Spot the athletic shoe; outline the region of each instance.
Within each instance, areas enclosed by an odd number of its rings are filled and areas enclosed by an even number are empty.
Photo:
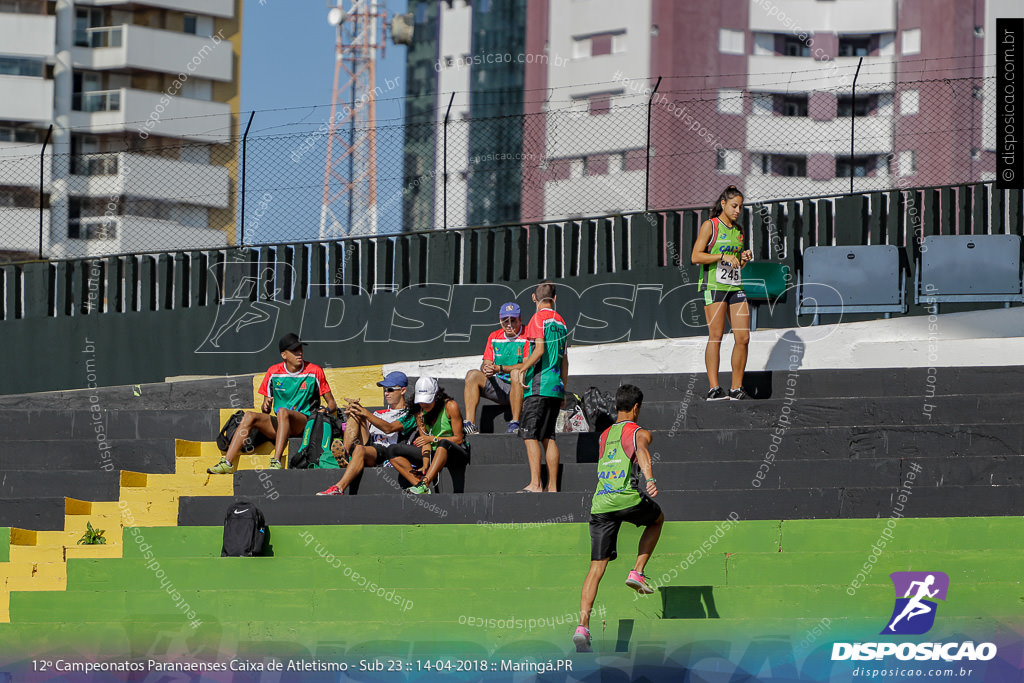
[[[581,625],[577,627],[572,639],[577,649],[577,652],[585,653],[586,652],[592,652],[591,645],[591,635],[588,629]]]
[[[729,392],[729,400],[751,400],[751,397],[741,388],[734,389]]]
[[[332,485],[327,489],[323,491],[316,494],[318,496],[329,496],[344,495],[344,492],[336,485]]]
[[[625,583],[628,587],[632,588],[641,594],[652,594],[656,591],[646,582],[646,577],[643,573],[631,570]]]
[[[479,433],[479,429],[473,422],[469,421],[464,421],[463,426],[464,433],[468,435],[477,434]]]
[[[279,470],[283,468],[281,461],[276,458],[271,458],[269,465],[269,469]]]
[[[234,474],[235,469],[223,456],[218,464],[208,469],[207,472],[211,474]]]
[[[512,421],[508,423],[506,433],[513,434],[517,433],[520,428],[520,423],[517,421]]]
[[[424,482],[422,482],[415,486],[408,488],[406,492],[413,494],[428,494],[432,493],[432,492],[428,484]]]
[[[713,388],[708,391],[706,399],[708,401],[726,400],[730,398],[723,389],[719,386]]]

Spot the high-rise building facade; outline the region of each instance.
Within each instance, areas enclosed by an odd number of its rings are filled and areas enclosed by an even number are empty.
[[[239,106],[241,30],[241,0],[92,0],[0,0],[0,177],[0,251],[35,254],[39,246],[39,158],[49,125],[54,126],[43,157],[43,254],[51,259],[150,250],[223,246],[234,241],[237,117]]]
[[[523,53],[523,120],[503,123],[522,142],[497,185],[518,188],[521,220],[556,219],[642,209],[709,205],[726,185],[737,184],[749,198],[764,199],[835,194],[855,190],[934,185],[991,180],[995,170],[994,34],[996,17],[1024,16],[1024,7],[1018,0],[722,0],[713,4],[688,0],[527,0],[524,41],[485,46],[488,51]],[[468,76],[471,89],[512,89],[514,81],[491,82],[476,44]],[[470,159],[508,151],[513,135],[500,140],[501,149],[472,144]],[[652,107],[649,159],[647,144],[647,102],[658,77],[663,78]],[[469,198],[465,225],[484,224]],[[473,2],[473,16],[494,10],[495,2]],[[437,27],[442,45],[447,32],[444,21]],[[435,84],[445,78],[444,56]],[[862,59],[853,98],[853,77]],[[453,217],[449,184],[449,224]],[[517,107],[504,108],[510,118]]]

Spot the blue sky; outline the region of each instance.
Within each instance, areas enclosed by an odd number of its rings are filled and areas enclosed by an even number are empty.
[[[335,56],[335,29],[326,22],[329,5],[326,0],[246,0],[243,8],[241,90],[241,131],[251,110],[257,110],[249,135],[246,211],[246,242],[315,239],[319,223],[322,183],[326,154],[322,140],[295,162],[288,153],[305,138],[330,118]],[[378,180],[381,192],[392,185],[401,186],[400,126],[403,114],[402,100],[405,90],[406,47],[389,43],[382,60],[378,61],[377,82],[382,89],[388,81],[395,86],[378,99]],[[408,0],[385,0],[389,17],[406,11]],[[297,135],[291,139],[260,142],[260,136]],[[261,216],[253,216],[262,203]]]

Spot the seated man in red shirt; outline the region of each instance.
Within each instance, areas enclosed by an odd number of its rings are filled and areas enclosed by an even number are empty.
[[[466,411],[465,433],[474,434],[479,431],[474,422],[478,403],[481,396],[501,405],[511,406],[511,419],[506,432],[517,433],[524,394],[524,388],[521,382],[511,382],[510,368],[522,363],[527,354],[528,342],[523,334],[520,306],[513,301],[502,305],[499,310],[499,322],[501,327],[488,337],[480,370],[470,370],[465,377],[464,396]]]
[[[232,474],[243,443],[251,429],[257,429],[275,442],[275,451],[269,465],[269,469],[282,469],[281,458],[289,437],[301,436],[310,415],[320,407],[321,395],[326,401],[328,411],[333,413],[338,408],[321,366],[303,361],[303,344],[295,333],[288,333],[279,342],[279,349],[283,361],[269,368],[257,392],[264,396],[260,412],[252,411],[246,412],[230,443],[224,456],[218,464],[208,469],[210,474]]]

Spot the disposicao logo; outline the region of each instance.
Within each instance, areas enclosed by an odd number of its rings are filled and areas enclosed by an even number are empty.
[[[880,635],[920,635],[928,632],[934,625],[938,604],[936,600],[946,601],[949,585],[949,576],[942,572],[895,572],[890,575],[895,591],[895,603],[892,613]],[[832,661],[849,660],[880,660],[893,655],[899,660],[936,661],[989,661],[997,655],[997,645],[988,642],[977,644],[971,641],[961,642],[892,642],[834,643],[831,657]]]
[[[949,584],[949,576],[942,572],[895,572],[890,574],[896,593],[895,605],[887,626],[881,631],[882,635],[894,634],[905,635],[920,635],[929,631],[934,624],[938,604],[934,600],[946,600]]]

